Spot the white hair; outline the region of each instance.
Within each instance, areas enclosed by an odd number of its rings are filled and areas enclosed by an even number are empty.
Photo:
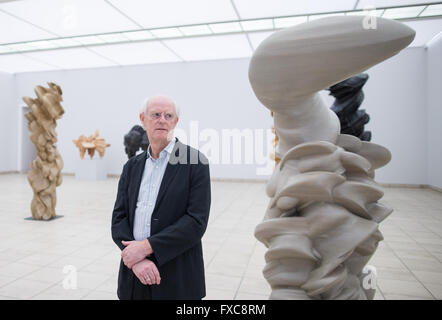
[[[141,110],[140,108],[140,113],[144,113],[144,115],[147,111],[149,104],[150,103],[152,99],[159,97],[157,96],[153,96],[155,97],[146,98],[143,103]],[[176,103],[171,99],[167,97],[168,99],[172,101],[173,107],[174,107],[176,116],[179,118],[180,114],[180,110]]]

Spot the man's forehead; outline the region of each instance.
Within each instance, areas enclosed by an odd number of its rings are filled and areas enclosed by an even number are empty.
[[[149,102],[149,108],[150,110],[159,109],[163,110],[165,109],[169,109],[173,110],[174,109],[174,105],[172,101],[164,99],[156,99]]]

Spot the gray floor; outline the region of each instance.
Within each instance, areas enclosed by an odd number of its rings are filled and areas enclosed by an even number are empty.
[[[118,179],[92,182],[75,180],[73,176],[65,176],[63,183],[57,190],[58,201],[57,214],[65,217],[47,222],[24,220],[29,217],[32,193],[25,176],[20,174],[0,174],[0,299],[116,299],[116,284],[120,253],[110,237],[110,221]],[[381,228],[385,238],[370,262],[377,270],[377,289],[376,299],[442,299],[442,193],[427,189],[386,188],[383,202],[395,208],[394,213],[382,223]],[[262,219],[268,200],[264,192],[265,183],[213,182],[212,183],[212,209],[208,228],[203,240],[207,285],[207,299],[267,299],[270,289],[262,275],[265,247],[253,237],[254,228]],[[68,265],[74,265],[77,271],[77,289],[63,289],[62,282],[67,276],[62,269]]]

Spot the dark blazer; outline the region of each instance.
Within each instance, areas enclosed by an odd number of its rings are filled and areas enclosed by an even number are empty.
[[[152,299],[202,299],[206,294],[203,256],[201,239],[207,227],[211,200],[211,193],[209,167],[207,158],[197,150],[189,146],[182,144],[176,137],[176,142],[165,171],[161,184],[151,220],[151,234],[148,238],[154,253],[149,257],[156,265],[161,277],[160,285],[151,285]],[[146,151],[128,160],[123,169],[118,186],[118,193],[113,212],[111,228],[112,238],[119,248],[123,250],[122,240],[134,240],[133,227],[135,212],[139,190],[147,156]],[[118,297],[123,300],[132,298],[133,284],[136,277],[132,270],[126,267],[121,259],[118,281]]]

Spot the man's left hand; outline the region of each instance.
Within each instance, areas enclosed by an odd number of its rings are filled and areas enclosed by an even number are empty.
[[[122,244],[127,247],[122,251],[121,255],[124,263],[129,269],[132,269],[133,265],[141,261],[153,252],[149,242],[147,239],[140,241],[122,241]]]

